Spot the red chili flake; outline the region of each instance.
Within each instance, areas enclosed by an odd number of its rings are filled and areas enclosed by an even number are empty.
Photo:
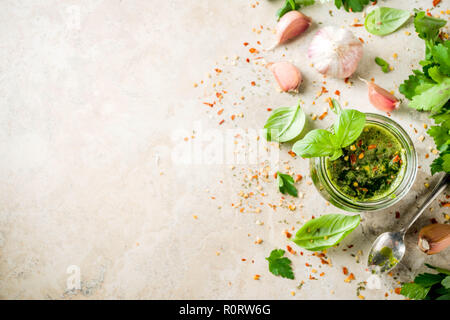
[[[363,24],[354,24],[351,26],[356,27],[361,27],[365,25]]]
[[[377,3],[377,1],[374,1],[372,4],[372,5],[376,5]]]
[[[309,275],[309,279],[312,280],[318,280],[316,278],[311,275]]]
[[[441,206],[446,207],[450,207],[450,203],[446,202],[441,202]]]
[[[430,219],[430,222],[433,224],[437,224],[438,223],[436,219],[435,218],[431,218],[433,219]]]
[[[322,120],[327,116],[328,112],[325,111],[320,117],[319,115],[319,119]]]
[[[308,263],[305,263],[306,268],[307,267],[308,267],[312,266]]]
[[[277,173],[274,173],[274,179],[277,179]]]
[[[284,231],[285,234],[287,238],[291,238],[292,236],[292,234],[290,232],[286,231]]]
[[[261,42],[259,41],[256,42],[258,43],[256,44],[261,45]]]
[[[395,288],[394,292],[399,295],[401,294],[401,289],[402,288],[398,287],[396,288]]]
[[[315,218],[314,214],[311,219],[315,219]]]
[[[301,253],[299,254],[303,256],[303,252],[299,252]]]
[[[253,86],[257,85],[256,84],[255,81],[252,81],[251,84]]]
[[[241,261],[246,261],[246,259],[244,258],[242,258]]]
[[[221,73],[222,71],[222,70],[217,68],[214,70],[218,73]]]
[[[251,53],[257,53],[258,51],[254,48],[250,48],[249,51]]]
[[[250,63],[250,59],[248,57],[246,60],[247,63]]]
[[[325,275],[325,273],[323,272],[321,273],[320,274],[321,277]]]
[[[219,110],[217,114],[220,115],[223,113],[224,109],[223,108]]]
[[[393,158],[392,162],[393,160],[393,163],[395,163],[399,161],[400,160],[400,156],[398,155],[397,155]]]
[[[222,119],[219,123],[219,125],[223,124],[225,120]]]
[[[289,154],[293,157],[297,156],[296,155],[296,153],[291,150],[287,152],[289,153],[287,154]]]
[[[432,14],[428,11],[426,12],[427,16],[433,17],[432,16]]]
[[[397,211],[395,213],[395,218],[398,219],[400,218],[400,213],[401,212]]]
[[[433,0],[433,6],[437,7],[436,6],[442,1],[440,0]]]
[[[343,274],[346,275],[348,274],[348,269],[345,267],[343,267],[342,270],[343,270]]]
[[[356,155],[355,154],[351,154],[350,157],[351,164],[355,164],[356,162]]]
[[[231,120],[234,120],[236,116],[237,115],[231,115]]]
[[[244,46],[248,46],[249,43],[248,42],[244,42],[243,44]]]
[[[359,148],[360,147],[362,146],[362,140],[359,140],[357,144]]]
[[[202,103],[210,107],[213,107],[215,105],[212,103],[204,102]]]
[[[288,244],[286,247],[288,252],[294,255],[298,254],[297,253],[297,252],[292,249],[292,246],[291,248]]]
[[[270,111],[268,112],[272,111],[272,108],[267,108],[267,111]]]
[[[322,258],[321,259],[321,263],[324,264],[328,264],[330,263],[326,260]]]
[[[364,39],[361,38],[361,37],[357,38],[361,41],[360,42],[364,44],[365,43]]]
[[[374,144],[372,144],[368,146],[368,150],[371,150],[376,148],[378,146]]]
[[[335,91],[335,95],[340,96],[340,92],[341,91],[337,90]]]
[[[297,182],[301,181],[303,177],[302,176],[301,174],[297,174],[295,178],[295,182]]]
[[[344,81],[347,85],[349,82],[349,77],[348,77],[344,79]]]
[[[216,92],[216,97],[220,99],[224,98],[223,97],[223,96],[220,92]]]

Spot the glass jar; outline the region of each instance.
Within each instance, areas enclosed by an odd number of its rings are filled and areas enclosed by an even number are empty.
[[[405,160],[405,165],[403,165],[396,182],[391,191],[381,198],[375,200],[365,201],[358,201],[347,196],[335,187],[328,175],[328,171],[326,167],[326,161],[327,157],[311,158],[310,163],[310,171],[312,179],[319,193],[328,201],[337,207],[344,210],[356,212],[380,210],[391,206],[399,201],[405,196],[412,186],[415,180],[417,172],[417,155],[412,141],[404,129],[394,121],[387,117],[378,114],[366,113],[366,124],[378,125],[390,132],[400,143],[404,153]]]

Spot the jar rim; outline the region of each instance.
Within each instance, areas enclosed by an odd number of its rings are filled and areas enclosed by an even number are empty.
[[[396,187],[383,197],[378,199],[367,201],[358,201],[347,196],[337,188],[331,181],[326,169],[326,163],[327,157],[313,158],[311,165],[317,165],[318,169],[318,178],[330,197],[330,202],[339,207],[352,211],[371,211],[380,210],[391,206],[401,200],[407,194],[416,178],[417,172],[417,154],[412,141],[410,137],[404,129],[395,121],[385,116],[372,113],[365,113],[366,117],[366,124],[371,124],[378,125],[389,131],[400,143],[404,151],[406,162],[403,169],[401,181],[396,182]]]

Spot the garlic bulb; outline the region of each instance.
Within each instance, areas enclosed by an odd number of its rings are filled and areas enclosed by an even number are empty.
[[[323,74],[338,78],[345,78],[349,77],[354,73],[363,54],[362,43],[354,36],[352,32],[346,29],[329,26],[321,29],[316,33],[308,50],[308,55],[317,71]]]
[[[272,72],[276,80],[282,91],[287,92],[293,91],[296,92],[298,91],[298,88],[302,81],[302,76],[300,72],[297,67],[292,64],[288,62],[278,62],[276,63],[269,63],[268,67]]]
[[[382,111],[389,112],[393,111],[397,108],[399,104],[399,100],[391,93],[372,82],[369,82],[364,79],[360,78],[360,79],[367,84],[368,88],[368,92],[369,100],[374,107]]]
[[[443,250],[450,246],[450,225],[444,224],[431,224],[424,227],[420,230],[418,243],[419,249],[429,255],[438,253]]]
[[[298,36],[308,29],[311,24],[311,18],[305,15],[298,11],[293,10],[287,13],[281,18],[276,27],[277,41],[276,45],[284,43],[289,40],[294,38]]]

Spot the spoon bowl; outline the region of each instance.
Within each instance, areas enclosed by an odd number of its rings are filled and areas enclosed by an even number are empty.
[[[369,268],[372,273],[379,273],[386,272],[394,268],[399,262],[403,257],[405,253],[404,233],[400,232],[385,232],[378,237],[373,244],[369,253],[368,264]]]

